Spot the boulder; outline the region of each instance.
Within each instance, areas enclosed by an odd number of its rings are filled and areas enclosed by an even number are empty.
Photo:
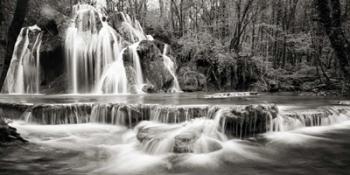
[[[217,140],[209,137],[200,138],[201,135],[197,133],[194,131],[186,131],[188,132],[181,133],[175,137],[173,152],[178,154],[183,153],[205,153],[214,152],[219,150],[223,148],[222,147],[221,143]]]
[[[278,113],[278,108],[274,105],[250,105],[248,106],[239,106],[223,109],[221,109],[220,114],[220,127],[223,128],[225,133],[234,137],[245,138],[257,135],[258,134],[267,132],[270,128],[270,121],[277,117]]]
[[[150,86],[147,87],[153,87],[152,90],[154,92],[167,92],[171,87],[173,83],[174,79],[170,72],[165,66],[163,61],[163,57],[162,53],[155,43],[154,41],[145,40],[140,42],[137,51],[140,59],[141,67],[143,74],[144,81]],[[123,57],[125,66],[127,70],[127,76],[129,80],[129,85],[130,83],[134,84],[133,77],[135,78],[134,71],[127,69],[133,69],[133,58],[130,52],[125,52]]]
[[[146,33],[153,36],[153,38],[159,41],[170,44],[175,44],[173,33],[170,31],[166,30],[163,28],[159,26],[154,27],[152,26],[146,26],[145,31],[146,29]]]
[[[134,85],[136,84],[136,80],[135,78],[136,72],[133,67],[132,64],[134,63],[130,62],[124,62],[125,68],[126,73],[128,82],[128,92],[135,93],[137,92],[135,87]],[[129,54],[124,54],[124,58],[129,57]],[[126,55],[128,56],[125,56]]]
[[[139,124],[136,128],[137,132],[137,138],[140,143],[140,145],[146,152],[155,154],[164,153],[170,153],[170,152],[178,154],[187,153],[204,153],[213,152],[222,149],[221,141],[223,136],[216,130],[212,130],[213,132],[208,133],[205,128],[210,127],[208,122],[202,120],[200,125],[194,122],[185,123],[173,125],[159,123],[153,122],[143,122]]]
[[[17,143],[24,143],[28,142],[24,139],[18,134],[16,129],[12,127],[8,126],[8,125],[0,116],[0,145],[6,144]]]
[[[163,61],[163,57],[162,53],[153,41],[143,40],[140,44],[138,48],[138,53],[140,57],[141,66],[144,74],[145,80],[150,83],[154,85],[156,90],[165,91],[167,91],[171,86],[174,80],[173,76],[171,74],[165,66]]]
[[[175,141],[173,151],[175,153],[193,153],[194,151],[193,149],[195,141],[198,139],[195,133],[188,132],[186,133],[182,133],[178,135],[175,137]]]
[[[189,92],[202,91],[206,90],[206,77],[202,74],[198,72],[192,70],[188,67],[182,67],[179,74],[179,82],[182,90],[186,92]]]
[[[143,86],[142,91],[148,93],[156,93],[155,87],[151,84],[147,84]]]

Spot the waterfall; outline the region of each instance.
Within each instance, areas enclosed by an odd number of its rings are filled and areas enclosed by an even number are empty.
[[[90,93],[96,89],[96,84],[101,81],[102,75],[106,68],[111,66],[113,64],[117,64],[119,81],[116,82],[121,83],[115,86],[118,87],[123,87],[113,91],[125,93],[126,87],[125,69],[120,55],[122,50],[121,40],[117,35],[116,31],[111,27],[108,24],[104,19],[104,17],[97,8],[87,5],[81,5],[79,4],[75,6],[75,13],[73,18],[73,22],[67,31],[66,44],[65,42],[66,50],[67,68],[68,78],[71,84],[71,92],[75,94],[80,93]]]
[[[338,106],[322,107],[318,109],[306,111],[302,111],[288,112],[278,111],[277,107],[268,105],[259,105],[241,106],[224,107],[216,111],[213,119],[218,123],[218,129],[222,132],[235,137],[244,138],[255,136],[258,134],[269,132],[276,132],[287,131],[305,127],[327,126],[350,120],[350,107],[344,106]]]
[[[141,42],[137,42],[129,47],[130,54],[132,55],[133,61],[133,65],[135,72],[135,82],[136,92],[139,93],[143,93],[142,89],[144,85],[143,75],[141,65],[139,56],[137,52],[137,49],[140,43]]]
[[[129,32],[129,36],[131,40],[133,43],[138,42],[143,40],[147,40],[148,38],[145,34],[142,27],[141,27],[140,23],[136,20],[135,19],[133,23],[133,21],[129,15],[127,14],[121,13],[122,19],[123,17],[122,30],[127,31]]]
[[[110,27],[106,9],[108,4],[106,0],[92,0],[91,5],[80,2],[73,6],[72,13],[71,22],[66,31],[66,35],[64,44],[65,56],[65,74],[67,78],[67,86],[65,90],[70,94],[128,94],[131,87],[135,87],[136,93],[140,94],[144,93],[142,89],[144,85],[143,71],[140,61],[140,57],[137,52],[138,47],[141,41],[146,40],[154,40],[152,36],[145,34],[138,20],[132,18],[128,15],[121,12],[115,12],[120,15],[117,20],[123,20],[120,24],[117,29]],[[37,35],[34,45],[28,40],[32,39],[27,34],[35,30],[41,30],[36,26],[22,29],[16,43],[10,68],[2,90],[4,93],[29,94],[40,93],[40,78],[41,74],[40,67],[40,51],[42,34]],[[164,64],[167,68],[174,78],[173,87],[171,91],[177,92],[181,90],[175,74],[175,63],[166,55],[167,47],[164,50]],[[123,57],[126,48],[132,57],[134,75],[133,73],[129,78],[125,68]],[[135,84],[128,84],[130,79],[135,79]]]
[[[120,94],[126,94],[127,92],[127,77],[125,71],[123,60],[123,56],[126,49],[123,49],[119,54],[117,61],[116,61],[109,67],[106,70],[97,86],[97,93]],[[142,89],[144,85],[144,81],[143,76],[140,60],[140,58],[137,52],[137,49],[140,43],[141,42],[137,42],[128,47],[128,51],[129,51],[133,61],[133,68],[135,72],[134,76],[135,78],[135,87],[136,93],[141,94],[143,93]]]
[[[273,132],[285,131],[306,127],[325,126],[334,124],[350,120],[350,107],[345,107],[334,106],[330,107],[324,107],[316,111],[307,111],[295,112],[278,115],[278,117],[273,120],[271,124],[270,131]]]
[[[180,86],[175,72],[176,72],[175,68],[175,64],[170,57],[167,56],[168,45],[166,43],[164,46],[163,55],[163,59],[165,67],[166,67],[173,77],[174,81],[173,82],[173,86],[171,90],[173,92],[181,92],[181,88]]]
[[[34,44],[32,44],[30,40],[29,33],[31,32],[42,31],[36,24],[34,26],[22,28],[20,33],[15,44],[14,50],[12,58],[9,69],[6,76],[2,90],[3,92],[11,94],[39,94],[40,90],[40,51],[42,39],[42,33],[37,34]]]
[[[99,123],[125,126],[131,128],[139,125],[145,121],[149,121],[152,123],[158,123],[164,126],[176,126],[181,128],[186,126],[200,126],[199,131],[216,129],[214,130],[230,137],[243,139],[256,136],[262,133],[287,131],[307,127],[327,126],[350,120],[350,106],[326,106],[307,111],[297,111],[289,112],[281,110],[275,105],[271,104],[251,105],[230,105],[226,106],[220,105],[216,106],[208,105],[170,105],[148,104],[98,104],[82,103],[74,104],[43,104],[39,105],[27,104],[20,105],[6,104],[0,104],[0,110],[6,118],[17,119],[23,118],[28,122],[53,125],[60,124]]]
[[[217,130],[217,125],[212,120],[204,119],[196,119],[182,124],[173,124],[169,125],[155,122],[144,122],[140,124],[136,127],[137,133],[137,138],[141,143],[142,148],[145,152],[153,154],[161,154],[174,152],[177,153],[207,153],[212,152],[218,150],[222,148],[222,145],[218,142],[227,140],[226,136],[222,133]]]
[[[67,31],[67,35],[65,45],[66,49],[67,69],[68,78],[71,88],[71,93],[76,94],[95,92],[101,94],[128,94],[128,84],[126,71],[124,66],[123,55],[125,51],[122,43],[123,39],[117,33],[105,20],[103,9],[106,5],[106,1],[100,0],[96,0],[95,7],[85,4],[78,4],[74,7],[73,22]],[[137,43],[130,45],[128,49],[133,57],[137,93],[141,93],[144,82],[143,79],[142,71],[139,57],[137,53],[137,48],[141,40],[145,40],[149,38],[144,33],[140,23],[136,20],[132,20],[128,14],[120,13],[123,19],[122,25],[122,29],[129,32],[131,41]]]
[[[118,56],[117,60],[108,67],[106,67],[106,69],[102,75],[100,82],[97,83],[97,89],[96,93],[101,94],[127,94],[128,90],[128,83],[123,61],[123,55],[125,51],[125,49],[123,49],[118,55]]]

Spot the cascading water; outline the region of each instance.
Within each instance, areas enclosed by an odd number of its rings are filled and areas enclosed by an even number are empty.
[[[143,94],[144,78],[139,56],[137,50],[141,41],[146,40],[154,40],[152,36],[145,34],[139,22],[128,15],[121,12],[113,12],[114,17],[113,27],[110,25],[111,21],[106,14],[107,1],[103,0],[90,1],[92,5],[84,3],[79,3],[73,7],[71,23],[66,31],[65,46],[65,71],[67,79],[67,87],[63,87],[63,91],[73,94],[125,94],[132,93]],[[36,93],[40,93],[40,47],[42,34],[39,34],[32,49],[28,49],[29,44],[28,30],[22,30],[17,42],[11,65],[3,89],[3,93],[31,94]],[[169,91],[181,91],[175,73],[174,62],[166,55],[167,49],[167,45],[164,50],[164,64],[174,78],[173,88]],[[123,56],[126,50],[130,52],[133,64],[130,71],[126,73]],[[30,55],[35,55],[36,60]],[[57,81],[60,81],[57,77]]]
[[[118,78],[117,84],[113,91],[119,93],[125,93],[126,89],[126,82],[125,69],[123,65],[123,61],[120,55],[122,50],[121,41],[118,37],[116,31],[111,27],[108,24],[104,19],[105,18],[98,9],[92,6],[84,4],[82,5],[79,4],[74,7],[73,22],[67,31],[66,41],[65,45],[66,49],[67,68],[68,78],[71,83],[72,88],[72,93],[90,93],[96,88],[95,85],[99,82],[105,69],[113,64],[117,64]]]
[[[33,26],[22,28],[15,45],[13,54],[9,69],[1,92],[12,94],[39,94],[40,86],[40,51],[42,39],[42,32],[36,32],[42,30],[36,25]],[[30,38],[30,33],[37,33],[34,44],[31,43]]]
[[[137,93],[142,93],[142,88],[144,84],[143,76],[142,71],[139,55],[138,55],[137,51],[138,45],[139,47],[140,42],[137,42],[129,47],[130,54],[132,55],[133,60],[133,64],[135,72],[135,88]]]
[[[176,172],[182,173],[208,167],[215,168],[215,173],[230,166],[240,165],[246,161],[249,166],[253,161],[255,166],[262,166],[264,170],[267,163],[275,163],[288,158],[303,157],[310,152],[310,158],[314,157],[317,151],[331,155],[337,158],[346,150],[348,143],[342,144],[349,137],[350,105],[335,105],[334,100],[326,103],[312,102],[312,104],[298,103],[287,104],[282,103],[270,104],[260,103],[255,97],[248,103],[258,103],[253,105],[247,104],[232,104],[232,98],[229,103],[216,105],[217,101],[211,99],[183,104],[176,99],[169,104],[164,104],[164,96],[157,97],[153,96],[145,100],[144,104],[139,104],[138,97],[135,105],[132,101],[110,102],[105,97],[93,98],[95,102],[91,102],[91,97],[80,103],[72,103],[72,99],[78,98],[65,96],[65,100],[61,101],[56,99],[50,100],[46,98],[30,103],[6,104],[8,101],[0,103],[0,111],[6,118],[10,118],[15,121],[11,125],[17,128],[23,137],[31,142],[44,147],[44,157],[58,151],[50,151],[59,147],[59,154],[53,160],[60,162],[69,161],[69,164],[76,165],[75,169],[80,169],[91,166],[88,174],[153,174],[153,170],[157,170],[158,174],[172,174]],[[77,157],[80,161],[82,156],[87,156],[87,167],[84,163],[77,165]],[[62,159],[67,151],[72,151],[68,160]],[[302,162],[309,161],[309,157],[298,160]],[[334,151],[340,149],[339,154],[334,155]],[[6,154],[4,160],[12,158]],[[32,149],[25,149],[25,155]],[[138,168],[130,169],[131,164]],[[340,137],[343,139],[332,141]],[[39,154],[36,150],[34,155]],[[321,149],[311,149],[316,147]],[[299,162],[296,167],[300,166]]]
[[[123,62],[123,55],[125,51],[125,49],[123,49],[118,55],[117,61],[113,62],[112,64],[108,66],[102,75],[101,79],[98,83],[96,89],[96,93],[99,94],[126,94],[128,91],[128,85],[127,78]]]
[[[172,93],[173,92],[181,92],[181,88],[180,86],[175,72],[176,72],[175,68],[175,64],[170,57],[167,56],[168,49],[168,45],[166,43],[164,46],[163,54],[163,58],[164,64],[173,77],[174,78],[172,90],[171,88]]]
[[[71,86],[71,92],[75,94],[84,93],[89,93],[94,92],[100,94],[124,94],[128,93],[128,86],[127,76],[124,65],[123,56],[125,49],[122,44],[123,39],[117,33],[106,21],[106,18],[99,7],[103,6],[104,2],[96,2],[96,7],[84,4],[79,4],[74,7],[73,23],[67,31],[66,44],[67,69],[68,76]],[[122,30],[128,31],[132,42],[137,42],[128,47],[133,59],[135,74],[135,84],[137,93],[142,93],[143,79],[142,71],[139,57],[137,53],[137,48],[140,41],[150,38],[145,35],[141,26],[137,20],[131,20],[130,16],[120,12],[123,19],[122,25]]]
[[[275,105],[243,105],[221,106],[197,105],[186,105],[182,106],[141,104],[58,104],[54,105],[44,105],[28,106],[23,118],[26,118],[26,121],[43,124],[72,124],[87,123],[91,122],[126,126],[131,128],[146,120],[155,123],[163,123],[164,126],[177,124],[180,126],[189,122],[191,126],[198,122],[205,120],[209,128],[209,122],[211,128],[216,128],[217,131],[232,137],[242,139],[256,136],[263,133],[288,131],[306,127],[335,125],[335,124],[350,120],[350,107],[346,106],[326,106],[321,108],[308,111],[298,111],[292,113],[280,111]],[[14,113],[11,106],[8,111],[4,106],[3,113],[9,112]],[[23,107],[18,108],[22,111]],[[15,113],[17,116],[20,111]]]
[[[145,34],[142,27],[141,27],[140,23],[136,20],[135,19],[133,23],[133,21],[129,15],[122,13],[121,14],[121,15],[123,19],[122,26],[122,30],[127,31],[129,32],[129,36],[130,38],[133,43],[148,39],[148,38]]]
[[[220,142],[227,140],[226,136],[222,133],[217,130],[217,123],[211,120],[205,119],[197,119],[181,124],[176,124],[168,125],[155,122],[144,122],[137,126],[136,131],[137,129],[138,134],[137,136],[141,143],[144,150],[149,153],[156,154],[162,154],[174,152],[177,153],[184,153],[188,152],[199,153],[207,153],[212,152],[218,150],[222,148]]]
[[[334,106],[332,107],[324,107],[318,111],[304,111],[291,113],[287,113],[283,115],[278,115],[276,118],[271,121],[270,126],[270,131],[273,132],[280,132],[287,131],[299,128],[310,127],[321,126],[325,126],[343,122],[348,120],[350,119],[349,114],[349,108],[345,107],[345,108]]]

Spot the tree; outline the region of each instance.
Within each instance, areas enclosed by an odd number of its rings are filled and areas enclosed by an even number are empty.
[[[349,67],[350,55],[350,43],[345,34],[343,30],[342,25],[341,4],[339,0],[317,0],[315,1],[318,12],[319,17],[319,21],[323,24],[324,29],[328,37],[335,52],[340,63],[340,67],[343,72],[346,79],[350,82],[350,71]]]
[[[233,32],[233,36],[230,42],[230,49],[238,53],[240,50],[241,39],[243,34],[246,29],[246,28],[251,21],[251,16],[250,16],[254,1],[255,0],[237,0],[234,2],[235,6],[235,13],[236,17],[234,22],[233,22],[235,27]]]

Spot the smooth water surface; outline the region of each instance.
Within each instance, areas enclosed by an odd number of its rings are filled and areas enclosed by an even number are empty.
[[[342,100],[346,100],[345,98],[333,97],[307,96],[301,96],[290,94],[269,94],[265,93],[257,95],[242,95],[238,94],[237,96],[229,97],[222,97],[220,96],[216,97],[215,94],[201,93],[174,93],[172,94],[158,94],[112,95],[93,95],[89,94],[85,95],[0,95],[0,103],[31,103],[35,104],[48,103],[52,104],[61,103],[116,103],[139,104],[153,104],[176,105],[191,105],[195,104],[198,105],[202,104],[221,105],[236,105],[259,104],[267,104],[271,103],[283,105],[315,106],[330,105],[336,105]]]

